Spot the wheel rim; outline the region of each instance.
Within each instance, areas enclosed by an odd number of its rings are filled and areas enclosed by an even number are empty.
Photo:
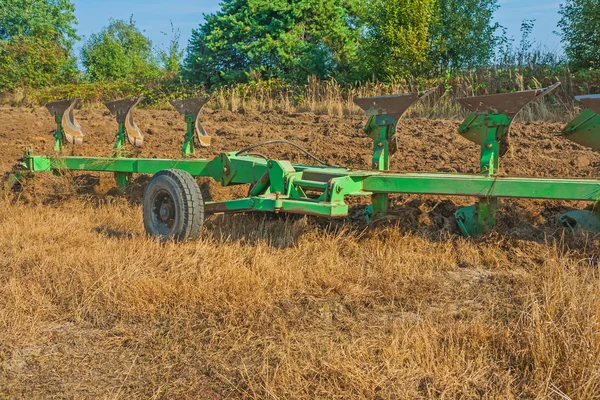
[[[160,190],[154,196],[152,204],[152,220],[155,227],[156,227],[160,234],[164,235],[169,234],[175,224],[176,218],[175,203],[171,194],[164,190]]]

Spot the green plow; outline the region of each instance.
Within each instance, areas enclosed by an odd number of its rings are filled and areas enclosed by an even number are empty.
[[[126,188],[133,173],[154,175],[145,190],[143,202],[143,220],[148,233],[161,239],[189,240],[198,237],[205,218],[213,214],[255,211],[337,217],[348,216],[348,197],[369,196],[372,204],[366,209],[367,219],[383,218],[388,212],[391,194],[418,194],[474,197],[479,199],[475,205],[457,210],[455,215],[458,225],[465,236],[481,235],[495,225],[500,198],[524,198],[587,201],[595,205],[600,197],[600,179],[558,179],[509,177],[499,176],[500,159],[507,151],[510,126],[517,113],[528,104],[552,92],[559,84],[544,89],[460,99],[460,103],[471,112],[460,126],[458,134],[481,146],[479,174],[421,173],[395,173],[389,171],[389,160],[397,149],[396,136],[398,120],[414,104],[432,92],[355,99],[355,103],[369,115],[364,131],[373,141],[372,170],[355,170],[327,164],[289,141],[275,141],[300,148],[321,165],[294,164],[285,160],[271,159],[250,151],[261,144],[238,151],[223,153],[212,159],[193,158],[196,147],[210,146],[210,139],[200,124],[201,109],[209,99],[203,98],[176,101],[172,104],[184,118],[187,126],[180,159],[155,159],[127,157],[127,145],[143,145],[143,135],[133,120],[133,111],[140,99],[107,103],[108,107],[117,119],[118,127],[112,157],[64,156],[61,151],[65,142],[81,144],[84,134],[73,114],[74,99],[49,104],[48,108],[57,121],[55,156],[38,156],[29,148],[12,173],[10,183],[15,184],[27,174],[54,171],[59,173],[64,170],[113,173],[120,189]],[[585,96],[577,99],[588,108],[563,130],[564,137],[582,145],[600,149],[600,96]],[[225,186],[248,185],[247,197],[218,202],[204,201],[194,177],[209,177]],[[595,208],[591,211],[573,211],[560,217],[561,224],[572,231],[583,229],[600,233],[600,212]]]

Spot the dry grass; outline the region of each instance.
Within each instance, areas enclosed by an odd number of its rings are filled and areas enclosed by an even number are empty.
[[[600,277],[597,267],[598,242],[581,242],[570,250],[559,242],[541,243],[494,235],[471,241],[450,235],[444,238],[411,233],[389,226],[361,230],[344,224],[322,225],[306,219],[270,220],[248,215],[213,219],[206,225],[202,239],[194,243],[162,245],[144,236],[140,205],[110,195],[99,202],[76,197],[65,200],[58,207],[0,201],[0,397],[17,398],[343,398],[557,398],[600,399]]]
[[[411,108],[408,115],[415,117],[463,119],[468,113],[456,99],[480,95],[542,88],[546,85],[556,82],[558,78],[543,83],[534,78],[526,85],[523,76],[517,73],[508,77],[508,82],[498,83],[493,73],[489,70],[487,74],[470,74],[454,78],[450,83],[439,80],[433,80],[417,83],[403,80],[391,82],[368,82],[355,86],[344,85],[332,80],[323,82],[313,78],[304,86],[291,86],[282,88],[264,83],[234,86],[215,90],[213,94],[213,101],[208,105],[214,109],[249,112],[274,110],[286,113],[308,112],[336,116],[362,115],[363,111],[353,103],[355,98],[423,91],[436,87],[437,91]],[[516,120],[533,121],[564,122],[574,117],[580,110],[573,98],[576,89],[571,83],[558,90],[559,96],[549,97],[526,107]]]
[[[536,121],[566,122],[580,111],[579,105],[573,100],[575,95],[597,91],[597,87],[585,79],[574,77],[567,68],[556,75],[546,71],[543,78],[528,70],[491,68],[486,70],[467,72],[456,76],[424,79],[400,79],[389,81],[371,81],[359,83],[340,83],[334,80],[320,80],[311,76],[305,84],[292,84],[280,80],[266,81],[260,80],[212,89],[213,99],[208,107],[218,110],[229,110],[234,112],[275,111],[290,113],[308,112],[336,116],[362,115],[362,111],[353,103],[354,98],[422,91],[435,87],[440,89],[425,101],[411,108],[410,116],[452,119],[462,119],[466,114],[465,109],[457,102],[459,98],[496,93],[504,93],[545,87],[560,80],[564,83],[553,95],[525,108],[517,120]],[[171,109],[169,101],[173,99],[207,95],[204,87],[192,87],[155,82],[150,82],[145,85],[133,85],[129,82],[71,84],[38,89],[20,89],[0,94],[0,105],[40,107],[48,101],[75,96],[83,100],[86,106],[95,107],[106,101],[141,95],[146,97],[143,107]]]

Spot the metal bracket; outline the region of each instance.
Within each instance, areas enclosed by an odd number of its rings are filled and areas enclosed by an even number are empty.
[[[363,109],[369,118],[364,129],[365,133],[374,141],[372,161],[372,168],[381,171],[389,170],[390,155],[394,154],[399,147],[395,136],[398,123],[403,114],[416,102],[427,97],[438,89],[436,87],[421,93],[414,93],[354,99],[354,103]],[[385,193],[372,194],[372,203],[366,210],[367,220],[384,217],[387,213],[389,208],[389,195]]]
[[[389,170],[389,156],[394,154],[397,150],[397,144],[394,138],[398,122],[402,115],[416,102],[427,97],[438,89],[434,88],[424,92],[364,98],[358,98],[354,99],[354,103],[363,109],[369,118],[363,131],[374,140],[373,157],[372,168],[379,171]]]
[[[118,151],[125,147],[125,134],[126,134],[131,144],[137,147],[142,147],[144,140],[144,135],[140,129],[136,124],[134,120],[133,113],[136,107],[143,98],[142,96],[134,99],[128,99],[106,102],[105,105],[109,110],[113,116],[115,116],[119,125],[119,129],[117,135],[117,142],[114,148]]]
[[[576,210],[564,214],[559,217],[560,224],[565,228],[569,229],[572,233],[576,233],[578,231],[587,231],[595,234],[600,233],[600,212],[596,211],[582,210]]]
[[[74,98],[69,99],[64,99],[47,103],[46,107],[52,116],[53,115],[57,124],[57,129],[55,133],[55,142],[54,149],[58,152],[62,150],[65,141],[72,144],[82,144],[85,136],[85,132],[79,123],[75,120],[74,113],[74,108],[78,103],[80,99]]]
[[[509,148],[508,135],[514,117],[528,104],[549,94],[559,86],[560,81],[547,88],[510,93],[479,96],[458,99],[459,103],[472,112],[466,118],[459,128],[459,134],[465,138],[482,146],[481,160],[481,172],[491,174],[498,168],[498,159],[506,154]],[[491,150],[493,154],[489,154]]]
[[[562,134],[565,138],[582,145],[596,150],[600,150],[600,94],[575,97],[579,102],[588,108],[582,112],[562,130]]]
[[[175,100],[171,102],[173,106],[180,114],[184,116],[187,126],[187,131],[184,140],[184,144],[182,150],[184,157],[187,157],[195,152],[195,146],[196,142],[202,147],[209,147],[211,143],[211,139],[202,126],[199,118],[201,110],[204,106],[213,96],[181,100]]]

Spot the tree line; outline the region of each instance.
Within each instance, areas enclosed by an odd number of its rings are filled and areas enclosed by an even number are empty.
[[[75,54],[74,45],[81,39],[76,32],[75,8],[71,0],[3,0],[0,4],[0,92],[22,87],[43,87],[68,83],[129,81],[144,82],[169,79],[209,88],[215,86],[261,79],[280,79],[290,82],[305,82],[309,76],[346,82],[444,76],[481,68],[497,67],[504,62],[563,65],[582,70],[599,68],[600,57],[600,0],[567,0],[561,6],[559,27],[566,57],[525,57],[533,44],[529,38],[535,20],[523,20],[521,44],[515,46],[498,23],[493,23],[493,15],[499,6],[496,0],[222,0],[220,11],[204,16],[204,21],[193,31],[186,50],[179,49],[179,37],[175,28],[169,47],[157,49],[132,20],[110,20],[106,27],[86,38],[79,54]]]

